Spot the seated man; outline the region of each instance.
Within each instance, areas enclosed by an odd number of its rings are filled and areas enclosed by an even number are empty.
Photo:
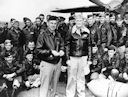
[[[124,58],[120,60],[119,70],[120,72],[119,78],[120,76],[120,81],[126,82],[127,84],[128,80],[128,48],[125,49]]]
[[[90,66],[90,73],[92,73],[96,72],[101,73],[102,65],[102,61],[101,63],[102,59],[101,61],[101,55],[100,54],[97,46],[93,46],[95,47],[92,47],[92,64]]]
[[[18,61],[14,60],[13,54],[11,53],[7,53],[9,52],[5,53],[4,57],[4,61],[1,61],[0,64],[0,81],[1,79],[3,81],[3,85],[10,89],[10,88],[14,88],[13,89],[11,96],[12,95],[11,97],[14,97],[15,90],[17,90],[20,86],[21,81],[22,83],[22,77],[21,76],[24,70],[24,68],[20,63],[19,65]]]
[[[40,64],[40,61],[38,57],[37,59],[37,50],[35,48],[35,44],[33,40],[32,40],[28,41],[28,43],[26,45],[26,49],[25,47],[23,56],[24,60],[26,57],[26,53],[29,52],[33,53],[33,58],[35,63],[36,62],[38,64]]]
[[[23,64],[25,68],[24,76],[23,77],[25,82],[25,86],[28,88],[34,87],[38,87],[40,84],[40,80],[39,76],[40,78],[39,73],[39,65],[38,67],[34,61],[33,53],[29,52],[27,52],[25,56],[26,56],[25,61],[24,59]]]
[[[127,84],[115,81],[112,81],[108,79],[105,79],[105,77],[100,75],[97,73],[93,73],[93,75],[91,77],[92,81],[90,81],[87,85],[90,91],[97,97],[128,97],[128,91],[127,93],[128,87],[128,85]]]
[[[108,51],[103,57],[102,66],[102,68],[101,72],[107,77],[108,77],[112,76],[113,78],[113,72],[117,71],[118,73],[119,71],[119,65],[120,57],[118,52],[116,52],[116,48],[114,46],[110,46],[108,49]]]
[[[26,48],[24,50],[24,54],[28,52],[29,51],[34,52],[35,50],[35,45],[34,41],[28,41],[26,45]]]
[[[17,48],[15,47],[13,47],[13,45],[11,41],[12,40],[7,40],[9,39],[5,40],[4,45],[4,47],[0,54],[1,58],[4,59],[4,57],[5,53],[9,52],[7,53],[13,53],[13,57],[17,60],[18,60],[17,55],[18,57]]]

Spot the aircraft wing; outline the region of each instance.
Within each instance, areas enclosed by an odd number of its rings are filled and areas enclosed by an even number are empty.
[[[79,7],[75,8],[63,9],[52,10],[51,12],[65,13],[78,12],[101,12],[105,11],[105,7],[99,6],[91,6],[87,7]]]

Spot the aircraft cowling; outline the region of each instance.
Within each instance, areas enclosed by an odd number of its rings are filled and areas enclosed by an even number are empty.
[[[118,13],[125,14],[123,13],[128,12],[128,0],[111,0],[110,3],[107,4],[110,6],[109,10],[112,11],[116,11]],[[100,6],[104,6],[104,3],[100,0],[88,0]]]

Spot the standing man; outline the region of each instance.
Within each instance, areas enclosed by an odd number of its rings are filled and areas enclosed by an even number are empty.
[[[11,18],[10,21],[10,27],[9,28],[10,30],[13,29],[13,24],[16,20],[17,19]]]
[[[114,13],[111,13],[110,16],[110,25],[112,33],[112,39],[111,44],[115,46],[117,46],[117,31],[116,27],[117,29],[116,22],[116,18]]]
[[[0,37],[0,53],[2,51],[4,47],[4,43],[6,39],[9,29],[8,27],[8,23],[5,23],[3,28],[1,28],[0,35],[1,39]]]
[[[125,46],[127,38],[126,34],[127,35],[126,31],[127,33],[127,30],[124,24],[123,23],[124,21],[122,17],[121,18],[121,14],[118,14],[116,17],[116,24],[117,28],[116,26],[117,34],[117,47],[120,54],[121,60],[124,56],[125,49],[126,47]]]
[[[25,27],[23,28],[23,32],[25,36],[25,44],[26,44],[30,41],[34,41],[36,44],[36,36],[35,38],[36,33],[35,33],[33,28],[32,25],[33,27],[31,20],[28,18],[24,18]]]
[[[66,96],[69,97],[74,97],[76,93],[78,97],[85,97],[85,73],[88,74],[89,74],[89,66],[87,65],[88,53],[89,36],[90,31],[84,26],[84,17],[83,19],[82,15],[79,15],[75,17],[75,23],[76,23],[74,27],[72,29],[70,36],[67,40],[67,45],[66,49],[67,48],[66,52],[67,56],[69,59],[67,62],[68,68],[69,68],[68,71],[68,81],[66,89]],[[85,71],[87,72],[84,72]]]
[[[125,46],[128,47],[128,13],[125,13],[124,18],[124,23],[126,30],[126,42]]]
[[[67,32],[71,32],[72,28],[75,24],[75,18],[71,16],[69,18],[69,23],[67,24],[68,28],[69,31]]]
[[[88,20],[87,18],[88,26],[89,31],[90,29],[90,34],[89,38],[90,40],[89,45],[90,43],[89,52],[90,50],[89,56],[90,61],[92,57],[92,45],[97,45],[98,38],[98,34],[97,33],[98,27],[95,22],[94,17],[93,15],[88,15]]]
[[[45,17],[44,14],[40,14],[39,16],[41,20],[42,29],[44,29],[44,31],[47,27],[47,25],[45,21],[44,22]]]
[[[47,23],[48,25],[47,29],[40,33],[40,34],[37,41],[37,48],[36,46],[38,53],[38,57],[42,60],[40,64],[40,74],[41,82],[40,93],[40,97],[48,97],[48,90],[50,85],[51,79],[53,82],[53,89],[52,93],[53,97],[56,95],[57,82],[60,74],[61,62],[60,58],[64,55],[64,44],[61,39],[59,32],[56,31],[57,23],[57,17],[53,16],[50,16]]]
[[[100,23],[98,33],[98,45],[102,47],[100,48],[103,49],[104,52],[105,48],[111,45],[112,36],[112,32],[110,26],[110,24],[105,21],[105,14],[104,13],[100,15]],[[103,52],[102,51],[102,53],[103,53]]]
[[[34,33],[37,34],[35,36],[37,42],[37,39],[42,29],[41,26],[42,28],[41,23],[41,18],[39,17],[38,16],[35,20],[35,22],[33,26]]]

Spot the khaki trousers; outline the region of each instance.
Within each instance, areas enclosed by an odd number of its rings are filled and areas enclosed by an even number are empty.
[[[87,63],[87,56],[82,56],[84,57],[70,57],[69,63],[68,66],[69,66],[68,73],[68,81],[66,89],[66,97],[74,97],[76,93],[78,97],[85,97],[85,81],[84,68],[86,67]]]
[[[40,80],[41,84],[40,89],[40,96],[38,97],[48,97],[48,92],[51,82],[52,79],[53,87],[53,92],[56,92],[57,84],[60,74],[61,70],[61,59],[60,62],[57,64],[53,64],[43,61],[40,63]]]

